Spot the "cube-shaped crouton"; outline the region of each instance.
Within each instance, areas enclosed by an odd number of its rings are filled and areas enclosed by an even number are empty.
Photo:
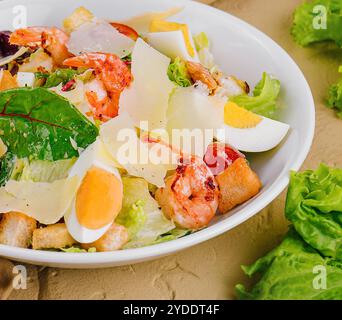
[[[101,238],[96,241],[92,243],[86,244],[82,244],[82,248],[86,249],[95,248],[97,252],[102,252],[119,250],[120,249],[127,243],[129,239],[129,235],[127,229],[123,226],[114,223],[109,229]]]
[[[72,237],[69,233],[65,224],[63,223],[57,223],[59,224],[50,225],[46,227],[35,230],[33,234],[32,244],[32,248],[36,250],[41,249],[58,249],[72,246],[78,242],[72,238]]]
[[[218,183],[220,188],[219,206],[218,208],[220,213],[225,213],[233,208],[238,205],[248,200],[257,194],[262,186],[262,184],[256,173],[250,168],[246,160],[242,158],[238,159],[222,173],[216,177]]]
[[[7,212],[9,213],[0,214],[0,243],[6,245],[24,248],[29,248],[31,241],[33,232],[37,227],[37,221],[21,213],[15,212]]]

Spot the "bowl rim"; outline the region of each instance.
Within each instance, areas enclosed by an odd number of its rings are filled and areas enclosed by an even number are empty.
[[[112,252],[76,253],[55,252],[14,247],[0,244],[0,256],[12,259],[17,261],[21,261],[39,265],[48,265],[60,267],[83,268],[98,268],[137,263],[143,261],[155,259],[190,247],[220,235],[244,222],[262,210],[272,201],[285,189],[289,182],[289,178],[288,171],[283,170],[272,184],[268,188],[266,192],[248,204],[234,215],[239,215],[239,219],[227,220],[220,221],[213,225],[179,239],[163,243],[145,247],[121,250]],[[296,71],[297,75],[305,88],[305,92],[307,100],[307,111],[306,118],[308,125],[308,131],[305,136],[305,140],[299,153],[295,156],[290,164],[290,170],[299,170],[310,150],[313,141],[315,129],[315,105],[311,90],[301,70],[295,62],[287,52],[271,38],[255,27],[244,21],[228,13],[202,3],[191,0],[172,0],[172,6],[186,4],[204,9],[220,17],[230,19],[239,28],[246,30],[258,39],[280,53]],[[0,10],[5,8],[12,4],[12,0],[4,0],[0,5]],[[167,3],[171,4],[170,0],[161,0]]]

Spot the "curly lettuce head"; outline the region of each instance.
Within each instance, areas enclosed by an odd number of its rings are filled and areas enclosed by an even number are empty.
[[[306,46],[316,42],[327,41],[334,41],[338,46],[342,47],[342,2],[341,0],[317,0],[310,2],[306,2],[298,6],[294,13],[293,25],[291,31],[295,41],[302,46]]]

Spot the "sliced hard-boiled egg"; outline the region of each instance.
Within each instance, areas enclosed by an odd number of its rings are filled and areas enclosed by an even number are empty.
[[[198,61],[198,57],[192,37],[189,29],[187,25],[163,20],[155,20],[151,22],[150,28],[150,32],[147,36],[147,40],[154,48],[173,59],[174,59],[178,56],[186,60],[194,61]]]
[[[113,162],[110,156],[105,149],[100,139],[87,148],[76,162],[70,172],[68,177],[79,176],[80,182],[76,194],[69,209],[64,218],[69,232],[75,240],[81,243],[90,243],[100,238],[111,226],[121,209],[123,196],[123,188],[120,175]]]
[[[229,102],[225,105],[224,116],[225,123],[224,128],[217,130],[216,137],[219,141],[227,143],[244,152],[264,152],[272,149],[278,145],[285,137],[289,129],[289,125],[281,122],[257,115],[239,106],[232,102]]]

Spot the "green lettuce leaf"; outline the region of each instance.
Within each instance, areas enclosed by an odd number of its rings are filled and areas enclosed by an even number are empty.
[[[247,291],[244,286],[240,284],[236,286],[236,292],[239,299],[246,300],[332,300],[342,300],[342,264],[338,261],[328,258],[324,258],[315,250],[308,245],[297,235],[295,231],[291,230],[280,245],[272,251],[249,266],[243,266],[244,273],[251,277],[258,273],[262,277],[250,291]],[[318,267],[320,268],[325,267],[327,279],[326,284],[326,289],[315,288],[314,285],[315,278],[319,275],[314,270]]]
[[[334,41],[338,46],[342,46],[342,4],[341,0],[317,0],[310,2],[306,2],[298,6],[294,13],[293,25],[291,31],[295,41],[303,47],[316,42],[327,41]],[[326,28],[314,28],[314,20],[315,18],[322,27],[322,21],[320,16],[320,12],[315,13],[313,9],[317,6],[323,6],[326,10]]]
[[[92,253],[96,252],[96,248],[89,248],[88,250],[77,247],[69,247],[67,248],[61,248],[60,250],[64,252],[71,253]]]
[[[46,79],[44,85],[42,85],[46,88],[50,88],[55,87],[62,83],[64,85],[71,80],[74,79],[75,76],[79,74],[79,70],[67,69],[57,69],[57,70],[50,74],[44,73],[35,73],[36,80],[37,79]]]
[[[248,110],[261,115],[267,117],[271,118],[274,114],[276,110],[276,101],[279,95],[280,91],[280,84],[279,80],[271,78],[271,76],[264,72],[261,80],[256,86],[253,92],[253,96],[245,95],[247,94],[235,96],[230,98],[230,101],[232,101]]]
[[[8,151],[20,158],[26,158],[38,160],[48,160],[52,161],[77,157],[79,155],[77,147],[85,149],[90,144],[94,142],[98,134],[98,129],[72,105],[64,98],[44,88],[19,88],[0,92],[0,124],[1,138],[8,147]],[[75,149],[75,143],[78,145]]]
[[[204,32],[202,32],[198,34],[193,37],[197,52],[198,51],[199,51],[206,48],[209,48],[210,44],[209,39],[206,33]]]
[[[28,159],[21,159],[18,161],[23,161],[23,169],[20,175],[16,180],[28,180],[36,182],[51,182],[62,179],[67,178],[69,171],[75,162],[77,158],[73,158],[69,159],[66,159],[54,161],[38,160],[29,161]]]
[[[116,220],[117,223],[122,225],[126,227],[128,231],[130,239],[134,238],[143,227],[146,221],[147,217],[147,216],[144,210],[144,203],[142,200],[138,200],[137,202],[133,204],[130,208],[122,210]]]
[[[330,87],[329,91],[328,102],[328,106],[332,108],[335,108],[339,117],[342,118],[342,77],[338,82]],[[339,72],[342,73],[342,66],[339,67]]]
[[[169,66],[168,71],[168,75],[169,79],[178,85],[182,87],[188,87],[192,85],[192,82],[187,70],[186,64],[181,58],[177,57]]]
[[[0,160],[0,186],[5,185],[8,180],[28,180],[36,182],[51,182],[62,179],[67,178],[69,171],[75,162],[76,158],[53,161],[34,160],[30,161],[26,158],[22,159],[17,159],[12,153],[7,153],[5,157]]]
[[[330,168],[323,164],[315,171],[309,170],[299,173],[292,172],[287,197],[285,211],[286,216],[293,224],[296,230],[306,242],[319,251],[322,255],[335,258],[342,261],[342,169],[334,168]]]
[[[184,229],[176,228],[168,232],[159,236],[151,245],[153,244],[157,244],[166,242],[178,239],[187,235],[191,234],[193,231],[188,229]]]
[[[124,195],[122,209],[116,220],[117,223],[127,220],[123,224],[128,226],[129,228],[134,226],[131,238],[124,248],[130,248],[146,246],[152,243],[161,235],[166,233],[175,228],[174,223],[166,218],[159,208],[157,203],[154,198],[150,195],[147,181],[141,178],[127,177],[122,178],[123,183]],[[132,214],[132,208],[138,204],[138,207],[134,210],[134,214]],[[133,221],[126,217],[130,217],[134,217]]]
[[[14,169],[16,158],[11,152],[7,152],[0,160],[0,187],[5,185],[6,183],[10,178]]]

